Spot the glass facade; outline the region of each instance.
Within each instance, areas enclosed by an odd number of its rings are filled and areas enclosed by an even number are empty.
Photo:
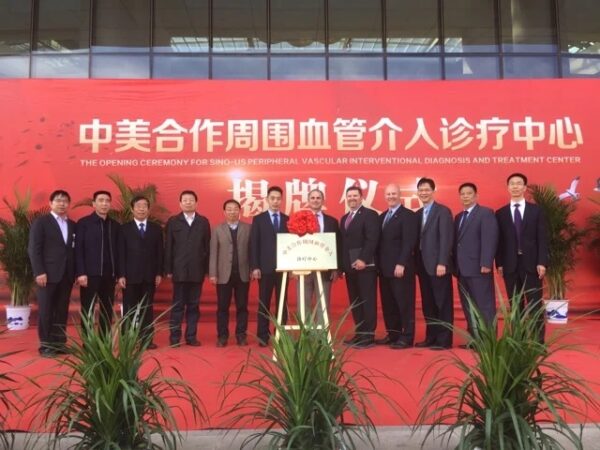
[[[402,80],[600,77],[600,0],[0,0],[0,77],[25,78],[119,78],[330,80]]]

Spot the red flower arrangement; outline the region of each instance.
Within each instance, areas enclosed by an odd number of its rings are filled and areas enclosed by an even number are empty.
[[[320,228],[319,223],[315,215],[312,211],[308,210],[302,210],[292,213],[287,223],[287,227],[290,233],[294,233],[300,236],[304,236],[306,234],[312,234],[318,232]]]

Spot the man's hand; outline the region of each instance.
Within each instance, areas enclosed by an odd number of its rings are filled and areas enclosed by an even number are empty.
[[[158,287],[160,284],[162,280],[162,277],[159,275],[158,274],[155,278],[155,287]]]
[[[126,278],[124,277],[122,277],[118,279],[118,287],[119,285],[122,289],[126,289]]]
[[[490,267],[482,266],[481,269],[481,273],[483,274],[487,274],[491,273],[492,269]]]
[[[82,275],[77,278],[77,284],[82,287],[87,287],[88,285],[88,278],[86,275]]]
[[[260,269],[254,269],[251,274],[252,278],[252,279],[259,280],[261,277],[261,273]]]
[[[172,279],[173,274],[171,273],[167,274],[166,275],[166,276],[168,279]]]
[[[436,276],[441,277],[446,275],[446,266],[444,265],[438,264],[436,268]]]
[[[366,263],[360,259],[358,259],[354,261],[354,263],[350,266],[353,268],[358,271],[363,270],[366,268]]]
[[[404,275],[405,270],[405,266],[396,264],[394,271],[394,277],[398,278],[402,278]]]
[[[217,283],[217,278],[216,276],[213,276],[209,277],[209,280],[211,284],[216,285]]]
[[[503,276],[503,267],[501,266],[499,267],[497,267],[497,273],[501,276]]]
[[[47,283],[47,274],[43,273],[45,274],[41,274],[35,277],[35,281],[37,285],[41,287],[45,287]]]
[[[539,279],[543,279],[546,273],[546,267],[542,265],[537,265],[537,274],[538,272]]]

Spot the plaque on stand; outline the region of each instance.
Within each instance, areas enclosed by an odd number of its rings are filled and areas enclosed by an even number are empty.
[[[277,265],[276,270],[283,273],[277,317],[277,323],[285,330],[299,330],[301,325],[282,325],[285,297],[285,287],[289,273],[299,276],[299,290],[300,294],[298,299],[299,315],[302,324],[306,321],[304,280],[306,276],[315,272],[318,286],[317,297],[317,308],[321,309],[323,320],[322,324],[315,325],[316,328],[326,328],[328,332],[328,339],[331,346],[331,334],[329,330],[329,320],[323,287],[322,272],[337,269],[336,237],[335,233],[318,233],[301,235],[279,233],[277,237]],[[279,326],[275,334],[275,341],[279,339]]]

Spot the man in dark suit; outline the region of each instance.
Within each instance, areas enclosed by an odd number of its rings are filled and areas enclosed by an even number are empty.
[[[282,272],[276,272],[276,233],[288,233],[287,226],[288,216],[280,212],[283,190],[277,186],[273,186],[268,189],[267,196],[268,209],[253,218],[250,239],[250,265],[252,273],[252,278],[258,280],[259,286],[259,304],[257,322],[257,335],[260,347],[267,347],[270,338],[269,321],[271,299],[274,289],[278,306],[282,285]],[[287,308],[284,308],[283,322],[287,322]],[[284,286],[284,292],[288,286]]]
[[[42,216],[35,220],[32,224],[29,237],[28,252],[37,286],[38,312],[38,334],[40,342],[39,352],[42,357],[52,357],[58,353],[64,353],[64,346],[66,342],[66,326],[70,296],[74,280],[74,251],[75,223],[66,217],[70,202],[70,196],[65,190],[55,190],[50,196],[50,213]]]
[[[380,233],[380,224],[377,212],[362,205],[363,199],[363,193],[361,188],[357,186],[351,186],[346,191],[346,201],[349,212],[340,219],[342,267],[345,274],[347,290],[353,318],[355,325],[355,335],[344,343],[357,348],[369,348],[375,345],[374,336],[377,318],[376,301],[376,291],[377,273],[375,263],[375,255]]]
[[[118,284],[124,289],[123,298],[123,313],[127,314],[141,303],[142,311],[141,323],[143,328],[141,335],[152,339],[153,329],[153,301],[155,290],[162,280],[163,258],[163,240],[162,229],[158,224],[148,221],[150,206],[149,200],[142,196],[135,196],[130,203],[133,212],[134,220],[123,224],[119,236],[119,262],[118,267],[119,275]],[[148,345],[147,349],[154,349],[158,346],[151,340]]]
[[[235,298],[236,310],[236,340],[238,346],[247,346],[248,304],[249,278],[250,273],[249,256],[249,242],[251,230],[250,224],[240,221],[240,203],[233,199],[229,199],[223,205],[225,220],[213,230],[210,247],[209,281],[216,286],[217,294],[217,347],[226,347],[229,336],[229,310],[232,294]]]
[[[173,282],[173,296],[170,320],[170,346],[179,346],[182,333],[181,324],[185,312],[186,324],[185,340],[187,345],[200,346],[201,342],[197,338],[197,327],[199,316],[199,305],[203,282],[208,271],[210,238],[211,233],[209,220],[196,212],[197,202],[197,194],[190,190],[185,190],[180,195],[180,203],[181,213],[170,218],[167,223],[164,264],[164,272]]]
[[[80,219],[76,224],[75,261],[77,282],[80,287],[80,296],[82,313],[87,314],[94,311],[95,301],[99,301],[100,315],[99,320],[100,330],[107,331],[110,326],[113,314],[114,295],[117,272],[116,268],[118,259],[117,251],[119,224],[108,216],[111,206],[111,194],[107,191],[98,191],[93,194],[92,206],[95,210],[91,214]]]
[[[453,218],[450,209],[434,200],[435,190],[435,181],[429,178],[421,178],[417,184],[417,195],[424,206],[417,211],[417,220],[421,227],[417,250],[417,271],[421,293],[423,313],[426,320],[426,337],[424,341],[417,343],[415,347],[429,347],[435,350],[447,349],[452,347],[452,331],[447,326],[453,324],[453,297],[451,267],[451,254],[453,242]]]
[[[416,286],[414,253],[418,237],[418,225],[415,213],[400,204],[400,187],[396,184],[390,184],[385,188],[384,195],[389,208],[380,215],[381,236],[379,240],[378,253],[379,283],[383,313],[387,334],[385,338],[376,341],[377,344],[389,345],[392,349],[403,349],[412,347],[414,342],[415,324],[415,294]]]
[[[339,274],[337,270],[331,270],[321,273],[322,280],[323,292],[320,292],[317,279],[317,274],[314,272],[304,277],[304,300],[305,313],[309,316],[314,312],[315,316],[314,319],[317,324],[323,325],[324,321],[322,309],[320,305],[320,299],[323,294],[327,308],[329,311],[331,287],[332,283],[338,279]],[[336,239],[336,249],[338,261],[338,270],[341,266],[340,241],[340,234],[337,220],[333,217],[322,212],[324,201],[324,193],[318,189],[313,189],[308,194],[308,204],[309,208],[316,216],[319,226],[320,232],[327,233],[335,233]],[[297,290],[299,296],[299,282]],[[315,305],[313,308],[313,296]]]
[[[543,308],[542,295],[542,280],[545,275],[548,262],[548,242],[545,218],[541,209],[535,204],[525,201],[525,193],[527,189],[527,177],[520,173],[513,173],[507,179],[508,190],[511,198],[509,204],[497,210],[496,215],[499,227],[499,242],[496,257],[496,264],[498,271],[504,278],[507,294],[511,296],[523,292],[521,299],[521,305],[533,303],[536,307]],[[540,341],[544,342],[544,316],[540,313]]]
[[[477,204],[477,188],[475,184],[468,182],[462,184],[458,190],[463,207],[463,211],[456,215],[454,224],[455,234],[454,246],[455,270],[459,284],[459,293],[463,310],[467,321],[469,334],[474,335],[474,326],[467,297],[471,300],[487,323],[491,325],[496,315],[496,308],[493,272],[493,264],[498,242],[498,226],[493,210]]]

